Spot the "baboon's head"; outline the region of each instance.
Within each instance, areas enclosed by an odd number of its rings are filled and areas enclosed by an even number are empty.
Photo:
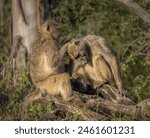
[[[59,27],[57,23],[53,21],[47,20],[46,22],[42,24],[39,30],[39,31],[42,35],[42,36],[47,38],[51,38],[55,40],[59,39],[61,35],[61,32]]]
[[[83,65],[87,64],[89,61],[89,57],[88,48],[86,44],[82,42],[82,39],[73,39],[69,45],[68,48],[68,53],[72,60],[73,58],[73,60],[76,59],[77,60]]]

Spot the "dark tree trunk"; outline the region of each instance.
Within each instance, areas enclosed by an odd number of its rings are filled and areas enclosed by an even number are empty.
[[[3,10],[4,4],[4,0],[0,0],[0,32],[3,32],[3,26],[2,28],[3,24]]]

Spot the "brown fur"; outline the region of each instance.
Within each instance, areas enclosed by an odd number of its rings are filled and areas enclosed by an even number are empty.
[[[109,45],[107,43],[103,37],[93,35],[89,35],[81,39],[75,39],[65,45],[62,49],[62,50],[67,51],[73,61],[73,66],[72,75],[75,79],[76,78],[80,77],[84,84],[84,85],[88,85],[92,83],[93,87],[95,88],[98,86],[100,86],[112,80],[112,75],[114,78],[116,83],[119,90],[122,95],[125,95],[125,91],[123,85],[122,78],[121,80],[120,70],[119,66],[118,61],[113,51]],[[81,48],[83,52],[87,50],[87,47],[91,53],[87,52],[87,57],[90,58],[90,59],[87,64],[83,65],[83,63],[79,56],[74,57],[74,55],[69,51],[73,51],[78,55],[77,53],[81,52]],[[76,41],[81,41],[77,43],[79,44],[77,45],[76,46]]]
[[[59,53],[57,43],[59,40],[59,29],[57,24],[53,22],[49,21],[47,21],[40,27],[38,35],[32,46],[32,51],[30,55],[30,72],[31,78],[33,82],[36,87],[36,90],[32,93],[27,95],[23,103],[22,112],[23,117],[27,110],[28,105],[35,100],[42,98],[42,94],[46,93],[49,95],[61,95],[66,101],[71,96],[72,92],[70,80],[70,77],[68,73],[64,73],[64,66],[59,56]]]

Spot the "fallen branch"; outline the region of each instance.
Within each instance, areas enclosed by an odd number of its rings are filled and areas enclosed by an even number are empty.
[[[15,67],[15,63],[14,63],[16,59],[17,53],[19,49],[20,45],[21,46],[24,48],[25,48],[22,42],[22,39],[24,39],[20,36],[16,36],[14,39],[14,40],[13,44],[11,48],[11,52],[9,57],[6,63],[6,64],[3,65],[0,71],[0,76],[1,74],[4,78],[8,65],[12,65],[13,71],[14,73]],[[26,53],[26,48],[25,51]]]
[[[89,108],[93,108],[95,107],[103,109],[108,109],[106,110],[114,113],[116,113],[124,115],[128,115],[132,116],[141,115],[141,110],[139,110],[140,108],[139,109],[137,105],[137,109],[136,106],[129,106],[121,104],[116,103],[106,100],[102,100],[98,98],[99,99],[90,99],[87,104],[88,109]]]
[[[103,115],[101,115],[87,108],[86,108],[85,104],[82,99],[78,97],[80,96],[75,95],[77,96],[75,99],[75,96],[72,100],[66,101],[64,101],[60,98],[51,98],[51,102],[52,100],[56,105],[57,106],[62,107],[66,110],[74,114],[74,115],[78,115],[82,117],[83,119],[84,120],[89,121],[104,120],[107,118]]]
[[[102,97],[95,97],[96,95],[92,97],[91,95],[84,95],[84,100],[83,97],[78,95],[78,93],[76,93],[72,100],[65,102],[63,100],[55,98],[52,100],[54,101],[56,105],[58,105],[62,107],[73,114],[82,116],[83,120],[89,120],[87,121],[96,120],[106,120],[107,118],[104,114],[107,114],[104,112],[102,116],[102,114],[99,114],[97,113],[92,109],[96,108],[105,109],[104,111],[108,111],[121,115],[128,115],[132,117],[141,117],[145,116],[145,112],[148,107],[150,107],[150,102],[149,100],[145,100],[137,104],[135,104],[132,100],[127,97],[122,97],[118,92],[118,90],[113,87],[109,85],[104,85],[99,91]]]
[[[57,116],[57,114],[61,113],[62,110],[62,112],[67,111],[72,114],[76,116],[80,116],[82,121],[83,120],[90,121],[104,120],[108,120],[110,116],[109,112],[121,115],[128,115],[132,117],[143,117],[147,115],[147,109],[150,108],[150,102],[149,100],[145,100],[137,104],[135,104],[132,100],[127,97],[122,97],[119,93],[117,89],[107,84],[108,85],[105,85],[99,89],[97,94],[93,95],[83,94],[83,92],[81,93],[74,91],[72,96],[68,101],[64,101],[61,97],[51,97],[47,96],[42,98],[43,100],[41,101],[46,102],[51,101],[53,104],[53,108],[52,112],[46,113],[43,118],[47,118],[51,120],[56,120],[61,116]],[[94,109],[99,109],[103,111],[102,113],[97,113]]]

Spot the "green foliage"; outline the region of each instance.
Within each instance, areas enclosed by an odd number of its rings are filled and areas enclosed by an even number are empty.
[[[0,28],[2,28],[2,32],[0,32],[0,68],[1,66],[2,65],[4,61],[6,61],[8,54],[9,56],[10,41],[10,36],[8,35],[10,31],[9,28],[10,30],[10,9],[11,11],[10,6],[9,2],[10,3],[8,0],[7,0],[5,2],[6,7],[5,5],[4,8],[3,15],[4,13],[3,17],[4,16],[2,27],[1,25]]]
[[[46,104],[39,103],[35,102],[37,103],[33,103],[30,107],[28,111],[28,118],[31,120],[35,119],[34,120],[38,119],[38,120],[43,118],[44,113],[47,112],[51,112],[52,108],[52,104],[50,102],[45,105]]]
[[[4,113],[3,112],[2,117],[0,113],[0,115],[3,120],[19,120],[20,118],[20,114],[22,102],[24,97],[28,92],[33,91],[33,86],[29,80],[29,72],[26,70],[21,72],[19,75],[20,76],[18,82],[17,80],[17,85],[14,81],[10,72],[11,72],[11,68],[10,68],[5,77],[5,78],[0,80],[0,95],[7,97],[5,102],[5,98],[3,103],[0,103],[0,107]]]
[[[149,75],[150,69],[150,63],[149,65],[150,59],[150,37],[148,36],[150,31],[150,30],[144,30],[146,31],[142,31],[138,38],[133,41],[124,48],[124,53],[123,53],[121,58],[122,60],[122,68],[124,81],[126,84],[126,86],[129,91],[129,95],[133,97],[136,101],[140,101],[149,97],[150,97],[150,73]]]
[[[48,13],[52,12],[57,15],[57,19],[65,36],[66,41],[71,39],[75,37],[82,37],[89,34],[94,34],[102,36],[106,38],[111,44],[113,48],[116,52],[120,60],[122,72],[123,80],[129,96],[137,102],[145,99],[150,98],[150,45],[150,28],[136,15],[126,7],[122,4],[116,1],[112,0],[56,0],[57,5],[58,6]],[[4,79],[0,78],[0,95],[4,95],[10,99],[0,103],[0,119],[5,120],[18,120],[21,107],[22,101],[24,97],[28,92],[32,92],[34,89],[28,77],[30,72],[26,71],[22,72],[21,79],[14,88],[11,67]],[[4,17],[3,32],[0,33],[0,67],[4,64],[9,54],[10,50],[9,22],[10,12],[10,1],[6,0],[4,8]],[[28,114],[31,119],[42,119],[40,118],[47,110],[51,111],[52,107],[51,103],[45,106],[40,103],[34,103],[30,106]],[[150,4],[149,0],[136,0],[146,10],[150,13]],[[131,118],[127,116],[120,115],[119,118],[112,114],[111,120],[139,120],[136,118]],[[80,116],[73,117],[67,114],[62,117],[66,118],[63,120],[80,120]],[[145,120],[149,120],[149,113],[147,109]],[[101,113],[103,110],[95,108],[96,111]]]
[[[129,91],[131,91],[133,96],[135,97],[136,101],[140,101],[144,99],[148,99],[146,98],[150,97],[150,78],[147,78],[150,76],[146,77],[142,76],[143,75],[138,75],[135,79],[135,84],[137,85],[133,86],[132,90]]]
[[[117,50],[122,52],[123,50],[122,48],[124,44],[126,44],[132,41],[136,38],[137,38],[139,34],[144,28],[143,21],[133,14],[129,12],[129,10],[121,4],[117,2],[110,0],[100,0],[102,1],[96,0],[86,0],[82,1],[78,0],[60,0],[62,1],[58,1],[58,8],[55,9],[54,12],[58,13],[58,21],[61,25],[63,31],[67,39],[69,39],[75,37],[80,37],[89,34],[94,34],[103,36],[109,41],[110,41],[114,48],[117,48]],[[148,5],[148,1],[144,1],[144,5]]]

